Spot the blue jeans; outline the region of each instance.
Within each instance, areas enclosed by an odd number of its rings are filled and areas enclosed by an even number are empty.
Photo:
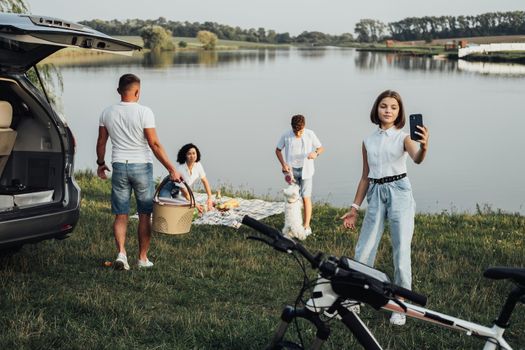
[[[406,177],[400,180],[383,184],[376,184],[370,183],[367,193],[368,206],[362,226],[356,248],[355,255],[356,260],[373,267],[378,247],[383,233],[385,218],[389,222],[393,252],[393,258],[395,270],[394,277],[395,283],[410,290],[412,281],[411,270],[411,244],[414,228],[415,206],[410,181]]]
[[[151,214],[153,210],[154,182],[153,181],[153,168],[151,163],[112,163],[113,172],[112,177],[112,183],[111,202],[113,214],[129,214],[130,206],[131,191],[133,190],[137,203],[137,210],[139,214]]]
[[[302,168],[292,168],[293,174],[295,181],[298,186],[299,184],[301,197],[305,197],[310,198],[312,195],[312,187],[313,181],[311,177],[307,179],[303,179],[302,176]]]

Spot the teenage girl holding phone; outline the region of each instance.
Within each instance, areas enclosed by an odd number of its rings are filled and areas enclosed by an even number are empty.
[[[407,289],[411,289],[411,244],[414,228],[415,204],[410,183],[407,174],[406,160],[408,154],[416,164],[420,164],[424,159],[427,152],[429,134],[427,128],[421,125],[416,133],[419,137],[419,141],[413,141],[408,134],[402,130],[405,124],[405,115],[403,103],[400,95],[396,91],[388,90],[381,93],[375,101],[370,114],[371,121],[379,127],[363,141],[362,147],[363,165],[361,178],[358,185],[354,201],[349,211],[342,216],[344,228],[355,229],[356,220],[359,214],[358,210],[366,196],[368,204],[355,251],[355,259],[372,267],[383,232],[386,219],[390,227],[395,273],[395,283]],[[405,315],[400,313],[393,313],[390,319],[391,324],[404,325],[406,321]]]

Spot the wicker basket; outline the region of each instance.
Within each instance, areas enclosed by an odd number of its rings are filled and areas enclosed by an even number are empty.
[[[190,200],[189,204],[177,204],[164,201],[159,196],[160,189],[170,180],[168,175],[159,185],[156,190],[153,201],[153,210],[152,229],[154,232],[174,235],[187,233],[190,231],[194,213],[195,205],[195,199],[190,187],[183,181],[182,182],[185,186],[190,196]]]

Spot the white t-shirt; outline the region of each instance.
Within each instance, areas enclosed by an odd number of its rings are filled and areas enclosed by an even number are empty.
[[[302,168],[304,163],[304,161],[307,157],[307,154],[305,154],[304,144],[303,139],[302,137],[298,138],[296,137],[291,140],[290,147],[290,165],[294,168]]]
[[[182,177],[187,184],[192,188],[193,184],[199,179],[206,177],[206,175],[203,167],[201,163],[196,161],[193,165],[191,173],[186,163],[178,165],[176,169],[182,176]]]
[[[99,125],[106,128],[111,139],[112,145],[112,162],[145,163],[152,163],[153,157],[150,149],[144,134],[144,129],[149,128],[155,128],[155,119],[152,110],[135,102],[121,102],[105,109],[102,113],[99,120]]]
[[[315,172],[313,159],[307,159],[307,155],[323,145],[313,131],[309,129],[305,129],[301,139],[303,149],[302,154],[303,154],[302,163],[302,178],[305,179],[311,178]],[[281,150],[284,148],[285,152],[284,160],[294,168],[292,154],[292,144],[296,138],[293,130],[289,130],[282,135],[277,144],[277,148]]]
[[[364,144],[367,152],[367,157],[369,168],[368,178],[379,179],[385,177],[399,175],[407,172],[406,162],[408,153],[404,150],[404,141],[408,134],[393,126],[386,130],[378,129],[364,140]]]

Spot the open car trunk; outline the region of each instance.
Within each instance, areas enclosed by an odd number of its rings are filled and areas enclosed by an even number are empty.
[[[57,204],[57,207],[68,202],[67,182],[72,175],[73,163],[72,136],[63,122],[59,120],[47,102],[38,100],[41,95],[34,86],[21,86],[27,79],[24,75],[41,60],[62,48],[71,47],[128,55],[142,47],[108,36],[85,26],[59,19],[43,16],[8,14],[0,13],[0,101],[6,101],[13,109],[11,126],[1,125],[0,132],[16,138],[11,151],[12,142],[7,146],[0,147],[0,175],[0,218],[20,210]]]
[[[0,176],[0,215],[4,215],[10,212],[32,208],[39,206],[50,205],[61,202],[65,191],[64,186],[65,151],[61,136],[52,116],[37,101],[14,81],[0,78],[0,100],[9,102],[13,110],[11,129],[16,130],[16,139],[8,161]]]

